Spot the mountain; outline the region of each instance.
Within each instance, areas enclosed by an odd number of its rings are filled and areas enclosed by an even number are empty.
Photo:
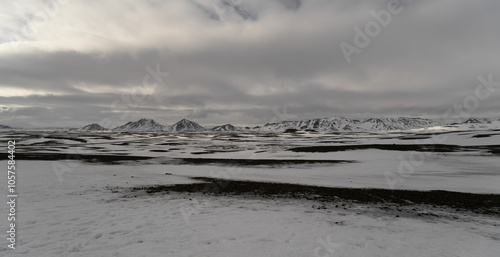
[[[196,132],[205,131],[205,128],[200,125],[197,123],[186,119],[182,119],[182,120],[178,122],[167,128],[166,129],[165,131],[172,132]]]
[[[92,123],[94,124],[90,124],[76,130],[81,131],[105,131],[109,130],[105,128],[99,125],[100,124]]]
[[[374,131],[397,130],[404,130],[431,127],[436,126],[441,124],[432,120],[420,118],[400,117],[396,118],[373,118],[362,121],[360,127],[369,131]]]
[[[12,127],[4,125],[0,125],[0,129],[14,129]]]
[[[236,131],[245,132],[260,132],[281,133],[286,131],[290,133],[297,131],[332,132],[369,132],[416,129],[432,127],[444,125],[436,121],[428,119],[407,117],[385,118],[352,119],[336,116],[331,117],[319,118],[306,120],[284,121],[273,123],[268,123],[262,126],[251,127],[236,127],[230,124],[226,124],[214,127],[208,130],[216,132]],[[184,119],[170,126],[164,126],[151,119],[141,119],[134,122],[129,122],[124,125],[117,127],[112,131],[149,132],[158,132],[162,131],[169,132],[199,132],[208,131],[204,127],[195,122]],[[483,124],[490,124],[498,122],[483,118],[471,118],[461,123],[462,126],[474,127],[481,126]],[[91,124],[76,130],[83,131],[105,131],[106,129],[97,124]],[[9,127],[0,125],[0,129],[13,129]]]
[[[268,123],[261,127],[255,127],[256,130],[266,132],[282,132],[288,129],[305,130],[312,130],[320,132],[346,132],[350,131],[354,132],[377,131],[399,130],[403,130],[427,127],[439,125],[439,123],[428,119],[403,117],[393,118],[372,118],[364,120],[349,119],[342,117],[330,117],[328,118],[320,118],[301,121],[284,121],[276,123]]]
[[[469,118],[469,119],[463,122],[463,124],[478,124],[491,123],[491,120],[490,120],[486,118]]]
[[[152,119],[141,119],[135,122],[129,122],[124,125],[118,127],[113,129],[113,131],[122,131],[143,132],[156,132],[165,130],[166,128]]]
[[[230,124],[224,124],[226,125],[222,125],[214,127],[210,130],[214,131],[233,131],[237,130],[237,128]]]

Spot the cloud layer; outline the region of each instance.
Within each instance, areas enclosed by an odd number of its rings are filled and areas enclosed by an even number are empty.
[[[480,83],[477,77],[492,74],[492,81],[500,81],[500,33],[498,29],[500,2],[495,0],[468,1],[464,0],[421,1],[315,0],[240,0],[102,1],[52,0],[48,1],[5,1],[0,19],[0,123],[21,126],[80,126],[88,123],[105,121],[112,127],[143,117],[150,117],[168,125],[182,118],[191,118],[202,124],[234,123],[239,124],[263,123],[282,118],[311,118],[337,115],[351,117],[386,116],[417,116],[435,118],[440,117],[454,105],[468,103]],[[473,116],[500,117],[500,88],[496,87],[489,95],[478,100],[469,111]],[[357,51],[349,55],[350,63],[341,47],[342,43],[356,47]],[[370,39],[363,47],[355,43],[363,37]]]

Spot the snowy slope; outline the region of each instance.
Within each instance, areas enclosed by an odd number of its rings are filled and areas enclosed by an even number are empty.
[[[0,125],[0,129],[14,129],[12,127],[4,125]]]
[[[166,127],[158,123],[152,119],[141,119],[135,122],[129,122],[124,125],[118,127],[112,130],[115,131],[123,131],[144,132],[152,132],[163,131]]]
[[[230,124],[224,124],[226,125],[222,125],[214,127],[210,130],[214,131],[234,131],[239,130],[239,129]]]
[[[56,178],[51,163],[46,161],[24,161],[21,178],[19,201],[24,203],[18,214],[19,241],[16,250],[8,250],[5,239],[0,251],[0,256],[18,257],[95,256],[145,257],[160,256],[235,256],[244,257],[267,256],[347,256],[406,256],[410,257],[431,256],[497,256],[500,249],[497,217],[465,213],[452,213],[422,208],[421,216],[407,214],[404,210],[380,210],[375,206],[350,203],[325,203],[325,209],[313,208],[323,203],[302,200],[251,198],[224,196],[217,197],[199,194],[128,194],[128,187],[161,184],[188,183],[190,179],[179,176],[165,176],[166,167],[132,166],[87,165],[71,162],[73,169],[64,174],[62,182]],[[7,204],[1,204],[0,211],[7,214]],[[8,225],[6,219],[1,219],[0,224],[4,229]],[[6,161],[0,161],[0,165],[7,166]]]
[[[109,130],[105,128],[99,125],[100,124],[92,123],[94,124],[90,124],[76,130],[81,131],[105,131]]]
[[[367,130],[368,131],[376,131],[397,130],[405,130],[418,128],[429,127],[439,125],[439,123],[432,120],[420,118],[399,117],[397,118],[372,118],[362,121],[359,127]]]
[[[354,132],[377,131],[402,130],[436,126],[438,123],[432,120],[419,118],[409,118],[405,117],[391,118],[372,118],[364,120],[359,120],[349,119],[342,117],[332,117],[328,118],[323,118],[300,121],[284,121],[277,123],[269,123],[256,129],[260,131],[271,132],[282,132],[287,129],[308,130],[314,130],[320,132],[352,131]]]
[[[460,130],[472,130],[491,129],[499,129],[500,127],[500,121],[491,121],[487,122],[477,122],[479,123],[473,122],[466,122],[452,126]]]
[[[182,119],[182,120],[165,129],[165,131],[170,132],[198,132],[205,131],[205,128],[200,125],[197,123],[186,119]]]
[[[464,124],[480,124],[491,123],[491,120],[486,118],[471,118],[467,119],[467,120],[462,123]]]

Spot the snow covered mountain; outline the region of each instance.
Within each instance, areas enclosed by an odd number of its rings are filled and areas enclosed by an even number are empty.
[[[81,131],[105,131],[109,130],[105,128],[99,125],[100,124],[92,123],[94,124],[90,124],[76,130]]]
[[[308,130],[312,130],[320,132],[347,132],[351,131],[355,132],[374,131],[403,130],[427,127],[439,125],[439,123],[432,120],[419,118],[397,117],[399,118],[373,118],[362,120],[349,119],[342,117],[331,117],[327,118],[320,118],[308,120],[290,121],[284,121],[277,123],[268,123],[261,127],[256,127],[255,130],[266,132],[282,132],[287,129]]]
[[[158,123],[152,119],[141,119],[135,122],[129,122],[124,125],[118,127],[113,129],[113,131],[122,131],[143,132],[156,132],[163,131],[167,128],[166,127]]]
[[[366,129],[368,131],[374,131],[395,130],[403,130],[421,128],[430,127],[440,125],[440,123],[432,120],[420,118],[400,117],[395,118],[372,118],[365,120],[360,124],[360,128]]]
[[[0,129],[14,129],[12,127],[4,125],[0,125]]]
[[[205,128],[200,125],[197,123],[186,119],[182,119],[182,120],[166,128],[165,131],[170,132],[198,132],[205,131]]]
[[[444,125],[436,121],[422,118],[400,117],[394,118],[370,118],[362,120],[333,116],[335,117],[319,118],[306,120],[284,121],[273,123],[268,123],[262,126],[258,126],[251,128],[246,128],[236,127],[230,124],[226,124],[214,127],[208,130],[216,132],[237,131],[282,133],[288,129],[295,130],[310,130],[320,132],[370,132],[398,130],[404,130],[433,127],[437,126]],[[185,119],[183,119],[176,123],[170,126],[164,126],[151,119],[140,119],[139,121],[129,122],[124,125],[117,127],[112,131],[149,132],[160,132],[162,131],[175,133],[180,132],[199,132],[208,131],[204,127],[195,122]],[[455,125],[480,126],[497,122],[489,119],[481,118],[472,118]],[[77,130],[81,131],[103,131],[108,130],[96,124],[91,124]],[[0,129],[12,129],[9,127],[0,125]]]
[[[454,123],[447,126],[449,127],[462,130],[466,130],[487,129],[500,129],[500,120],[484,118],[470,118],[460,123]]]
[[[491,120],[486,118],[469,118],[469,119],[463,122],[463,124],[483,124],[487,123],[485,124],[491,123]]]
[[[210,130],[214,131],[235,131],[239,129],[230,124],[224,124],[226,125],[222,125],[214,127]]]

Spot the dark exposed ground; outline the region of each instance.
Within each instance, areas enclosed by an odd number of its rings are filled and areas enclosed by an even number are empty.
[[[211,164],[234,165],[242,166],[261,165],[274,165],[295,164],[299,164],[330,163],[328,164],[337,163],[351,163],[355,161],[341,160],[319,160],[297,159],[230,159],[208,158],[182,158],[182,164]]]
[[[460,146],[456,145],[434,144],[360,144],[352,145],[340,145],[318,146],[296,147],[288,149],[288,151],[297,152],[334,152],[356,150],[376,149],[380,150],[397,151],[410,151],[433,152],[448,152],[471,151],[487,151],[491,153],[497,153],[500,149],[500,145],[478,146]]]
[[[234,159],[212,158],[171,158],[173,159],[162,160],[161,164],[187,164],[196,165],[211,164],[235,166],[275,165],[308,164],[328,164],[351,163],[356,161],[342,160],[319,160],[297,159]],[[140,161],[153,159],[158,157],[124,155],[115,154],[111,155],[107,154],[80,154],[58,153],[39,153],[35,152],[27,153],[21,153],[19,152],[15,154],[16,160],[37,160],[50,161],[71,160],[75,160],[90,163],[113,164],[118,164],[124,161]],[[7,155],[5,154],[0,155],[0,160],[8,160]],[[165,150],[149,150],[153,152],[169,152]]]
[[[77,160],[85,162],[98,163],[102,163],[113,164],[120,161],[129,161],[146,160],[154,157],[140,156],[118,155],[117,154],[111,155],[82,154],[54,153],[26,153],[16,152],[15,155],[16,160],[38,160],[47,161],[70,160]],[[0,160],[6,160],[8,155],[4,154],[0,156]]]
[[[36,134],[30,135],[23,135],[22,139],[37,138],[44,137],[52,140],[26,145],[20,145],[16,150],[15,156],[16,160],[43,160],[47,161],[74,160],[90,163],[115,164],[144,161],[159,158],[158,163],[165,164],[175,164],[202,165],[206,164],[240,166],[267,165],[274,168],[281,165],[322,164],[352,163],[356,161],[340,160],[275,159],[237,159],[215,158],[168,158],[167,152],[184,149],[183,145],[189,146],[189,142],[168,138],[154,139],[144,138],[125,142],[119,141],[107,142],[112,139],[122,139],[118,137],[96,135],[91,136],[108,140],[103,143],[87,143],[88,136],[59,134]],[[201,185],[160,186],[156,188],[148,188],[149,192],[162,191],[197,192],[219,194],[253,194],[262,196],[303,198],[327,201],[334,201],[338,198],[362,202],[389,203],[409,205],[418,204],[428,204],[476,211],[480,213],[491,213],[496,215],[500,214],[500,196],[457,193],[444,191],[429,191],[431,192],[375,189],[352,189],[319,187],[300,185],[254,182],[216,180],[205,178],[198,178],[208,183]],[[259,142],[256,146],[261,147],[259,152],[266,152],[275,146],[281,150],[286,149],[295,152],[333,152],[372,149],[391,151],[405,151],[438,152],[444,153],[473,151],[482,154],[500,156],[500,146],[496,140],[490,140],[491,145],[479,145],[465,146],[445,144],[358,144],[358,141],[349,139],[339,140],[327,137],[319,138],[315,145],[301,146],[293,140],[289,145],[282,143],[287,141],[272,140]],[[230,149],[220,150],[214,150],[213,144],[195,144],[201,151],[188,153],[193,157],[199,157],[204,154],[235,151]],[[130,148],[145,148],[154,145],[157,149],[147,149],[151,152],[166,153],[161,156],[138,156],[128,155],[126,150]],[[81,153],[64,153],[57,150],[83,146],[92,151]],[[238,135],[232,135],[233,139],[226,139],[227,135],[221,135],[214,138],[225,138],[220,142],[233,141],[243,144],[248,140]],[[404,140],[427,139],[431,134],[408,135],[395,137]],[[103,154],[97,154],[106,150],[106,143],[125,147]],[[479,138],[490,137],[498,134],[491,133],[471,136]],[[7,152],[0,154],[0,160],[7,160]],[[277,137],[277,134],[266,134],[259,137]],[[73,141],[69,144],[62,144],[61,139]],[[168,146],[178,146],[181,148],[168,148]],[[326,143],[343,145],[322,145]]]
[[[192,179],[200,180],[206,183],[169,185],[160,185],[148,187],[138,187],[133,189],[133,191],[144,190],[149,193],[165,192],[166,191],[210,194],[217,195],[251,195],[278,198],[292,198],[313,200],[327,202],[335,202],[341,200],[347,200],[362,203],[388,203],[397,204],[403,206],[422,205],[426,205],[448,207],[459,210],[470,211],[477,213],[500,216],[500,195],[490,194],[478,194],[454,192],[438,190],[434,191],[397,190],[379,189],[334,188],[326,187],[292,184],[264,182],[238,181],[199,177]]]

